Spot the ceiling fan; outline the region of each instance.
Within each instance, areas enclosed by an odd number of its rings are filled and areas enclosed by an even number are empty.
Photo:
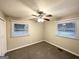
[[[37,10],[36,12],[38,15],[33,14],[32,16],[34,16],[34,20],[35,19],[39,22],[50,21],[50,20],[53,16],[54,15],[44,13],[43,11]]]

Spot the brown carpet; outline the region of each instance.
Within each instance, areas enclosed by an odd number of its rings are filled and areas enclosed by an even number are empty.
[[[10,59],[79,59],[79,57],[73,55],[65,51],[59,50],[54,46],[49,44],[45,42],[42,42],[35,44],[27,47],[16,50],[8,53],[5,55],[9,56]]]

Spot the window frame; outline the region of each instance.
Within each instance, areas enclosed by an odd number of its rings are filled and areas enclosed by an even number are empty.
[[[57,21],[56,28],[57,29],[56,32],[57,30],[56,35],[61,37],[72,38],[72,39],[76,38],[76,20],[72,19],[64,19],[66,20],[61,20]],[[66,28],[64,27],[64,31],[62,31],[58,31],[58,24],[63,24],[67,25],[69,23],[74,23],[75,24],[74,33],[75,34],[70,33],[67,31],[65,31],[66,30],[70,28]],[[66,33],[66,34],[65,35],[65,33]],[[72,35],[69,35],[70,34]]]
[[[11,37],[22,37],[30,35],[29,30],[29,24],[18,22],[10,22],[12,23],[11,28]],[[18,24],[22,25],[20,24],[25,25],[25,31],[23,31],[27,33],[22,34],[18,35],[20,34],[15,34],[15,27],[14,29],[15,24]],[[21,30],[19,33],[22,32]]]

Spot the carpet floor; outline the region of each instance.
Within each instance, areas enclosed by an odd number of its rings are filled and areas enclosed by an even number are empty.
[[[45,42],[42,42],[29,46],[19,49],[18,49],[14,51],[9,52],[5,55],[10,57],[8,58],[10,59],[79,59],[79,57],[73,55],[67,52],[57,48],[58,47],[56,47]]]

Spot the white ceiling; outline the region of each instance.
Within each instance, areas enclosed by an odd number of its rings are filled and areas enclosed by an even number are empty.
[[[79,0],[0,0],[0,8],[6,15],[16,17],[24,17],[31,18],[32,13],[33,14],[36,14],[35,10],[39,9],[40,10],[44,11],[44,12],[52,14],[56,16],[61,16],[69,14],[78,13],[79,13],[78,9],[79,11]]]

